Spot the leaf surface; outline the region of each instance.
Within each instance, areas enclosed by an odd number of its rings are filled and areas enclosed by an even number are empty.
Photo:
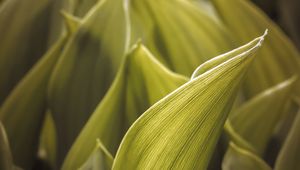
[[[168,95],[149,108],[130,128],[123,139],[116,156],[113,166],[113,170],[124,169],[206,169],[215,147],[217,141],[221,133],[224,124],[238,90],[240,84],[247,69],[250,64],[257,49],[260,47],[263,37],[261,37],[261,41],[254,45],[249,42],[247,50],[241,50],[239,54],[233,57],[229,52],[227,56],[228,60],[191,80]]]
[[[149,107],[155,103],[160,99],[186,82],[188,79],[172,72],[167,69],[155,59],[153,55],[141,44],[137,44],[133,48],[127,55],[125,61],[120,68],[118,73],[111,87],[106,95],[92,115],[76,140],[68,154],[63,166],[63,169],[70,169],[70,170],[78,168],[92,151],[94,147],[94,141],[96,138],[100,138],[109,151],[114,155],[121,141],[121,140],[129,126]]]

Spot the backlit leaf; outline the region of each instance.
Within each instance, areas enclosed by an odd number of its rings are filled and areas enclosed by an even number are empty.
[[[149,107],[160,99],[186,82],[187,82],[187,78],[173,73],[168,70],[156,60],[152,54],[141,44],[137,44],[127,56],[119,71],[117,76],[108,92],[96,109],[76,140],[68,154],[63,166],[64,170],[68,169],[72,170],[78,168],[92,151],[94,147],[94,139],[100,138],[111,153],[115,154],[121,140],[129,126]]]
[[[124,169],[206,169],[215,147],[217,141],[220,135],[225,121],[230,110],[244,75],[253,58],[256,51],[261,45],[262,39],[255,45],[249,43],[247,49],[241,50],[239,54],[233,57],[231,52],[227,56],[228,60],[191,80],[168,95],[152,106],[137,119],[127,132],[118,150],[113,166],[113,170]]]
[[[123,58],[124,52],[127,48],[127,30],[125,14],[125,10],[121,0],[109,0],[99,2],[93,7],[82,21],[79,27],[71,40],[67,44],[53,73],[49,87],[49,105],[55,121],[57,129],[58,141],[58,164],[61,164],[65,155],[81,129],[87,120],[110,86],[112,81]]]

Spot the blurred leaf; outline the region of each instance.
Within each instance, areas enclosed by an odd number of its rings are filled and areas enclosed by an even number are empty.
[[[127,132],[118,150],[113,166],[113,170],[120,169],[206,169],[215,147],[217,141],[221,133],[223,126],[236,95],[243,76],[251,62],[256,51],[260,47],[262,39],[255,45],[249,43],[247,49],[240,50],[238,55],[226,54],[228,60],[193,79],[177,89],[148,109],[130,128]]]
[[[7,132],[8,137],[15,162],[19,166],[26,169],[30,169],[31,168],[37,152],[39,136],[43,120],[46,107],[46,94],[48,82],[52,71],[58,59],[66,40],[66,37],[62,37],[40,60],[21,81],[4,102],[0,110],[0,119],[5,127]]]
[[[72,10],[74,15],[79,17],[83,17],[87,14],[90,9],[94,7],[97,2],[101,0],[71,0],[71,4]]]
[[[139,115],[145,111],[149,107],[155,103],[160,99],[186,82],[188,82],[186,78],[171,72],[159,63],[145,47],[140,44],[137,44],[126,57],[125,61],[120,68],[118,73],[110,89],[93,114],[83,129],[70,150],[64,163],[63,169],[70,169],[70,170],[78,168],[92,151],[94,147],[94,139],[100,138],[111,153],[115,154],[121,140],[129,126],[137,119]]]
[[[300,1],[298,0],[278,0],[278,6],[279,16],[279,20],[281,25],[290,36],[291,38],[296,44],[298,48],[298,51],[300,48],[300,34],[299,30],[300,26],[299,20],[300,22],[300,12],[299,14],[300,6]]]
[[[111,84],[123,57],[128,45],[126,20],[122,0],[108,0],[97,3],[82,21],[76,33],[67,44],[57,65],[53,73],[49,87],[49,104],[56,124],[58,139],[58,159],[57,164],[61,164],[65,155],[81,129],[104,95]]]
[[[199,9],[197,5],[189,1],[177,0],[130,0],[130,12],[132,32],[132,42],[134,42],[138,39],[142,39],[142,41],[154,54],[162,63],[172,70],[185,75],[190,75],[196,67],[207,60],[231,49],[231,39],[221,23],[216,21],[215,18],[211,17],[209,12],[203,9]]]
[[[296,119],[295,119],[292,127],[284,144],[277,158],[277,160],[275,166],[275,170],[294,170],[299,169],[300,165],[300,112],[298,112]]]
[[[281,119],[284,118],[284,107],[289,100],[292,94],[293,86],[296,80],[296,77],[293,77],[269,89],[258,95],[236,110],[229,116],[229,120],[225,123],[225,128],[232,138],[233,141],[238,145],[254,153],[259,155],[263,155],[267,145],[274,131],[276,126]],[[242,139],[238,138],[242,137]]]
[[[254,154],[247,150],[245,150],[232,142],[230,142],[228,151],[226,152],[222,165],[222,170],[271,170],[271,166],[270,168],[264,161]]]
[[[48,110],[46,113],[41,133],[40,140],[39,152],[39,156],[43,159],[54,169],[58,169],[54,167],[57,165],[56,164],[55,162],[56,160],[56,131],[54,121],[51,112]]]
[[[47,16],[50,12],[51,0],[28,0],[24,1],[20,0],[7,0],[0,6],[0,30],[1,34],[0,45],[0,105],[17,83],[31,67],[43,54],[46,50],[48,27],[48,18]]]
[[[250,69],[245,81],[245,93],[247,98],[254,96],[260,92],[272,86],[285,80],[295,74],[300,75],[300,61],[299,54],[294,46],[284,34],[266,15],[247,0],[211,0],[217,9],[221,17],[232,33],[240,42],[244,42],[251,38],[256,36],[261,33],[264,29],[268,28],[270,35],[266,41],[265,46],[258,54],[258,58]],[[299,88],[297,88],[295,93],[299,96],[300,94]],[[296,85],[300,86],[299,80]]]
[[[112,156],[107,150],[104,145],[103,145],[99,139],[97,139],[97,145],[96,147],[88,159],[85,163],[80,169],[81,170],[110,170],[112,166],[113,161],[113,157]]]
[[[0,123],[0,169],[3,170],[13,170],[13,166],[14,167],[11,153],[10,149],[9,144],[5,130],[1,122]]]

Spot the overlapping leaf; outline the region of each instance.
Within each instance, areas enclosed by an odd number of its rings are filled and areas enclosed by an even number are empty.
[[[130,13],[132,32],[132,41],[134,42],[138,39],[142,39],[142,41],[154,54],[162,63],[172,70],[185,75],[190,75],[197,66],[211,58],[231,49],[231,39],[228,35],[222,24],[211,17],[209,13],[202,9],[198,9],[197,5],[189,1],[175,0],[130,0]]]
[[[83,170],[88,170],[86,169],[93,170],[110,170],[112,166],[113,161],[113,157],[112,156],[101,142],[98,138],[96,147],[88,159],[80,169]]]
[[[97,3],[86,16],[83,20],[74,36],[68,43],[55,69],[50,83],[49,96],[51,112],[53,113],[58,133],[58,149],[59,153],[58,162],[60,164],[70,146],[84,124],[111,84],[127,47],[127,33],[126,18],[122,1],[107,0]]]
[[[40,130],[44,117],[46,106],[47,85],[52,71],[59,57],[59,55],[63,48],[67,37],[62,37],[41,59],[21,81],[4,102],[0,110],[0,119],[3,123],[6,129],[14,160],[17,165],[27,169],[31,168],[36,155]]]
[[[271,170],[271,167],[270,167],[260,158],[254,154],[249,151],[242,148],[232,142],[229,144],[229,148],[224,157],[224,159],[222,165],[222,170]]]
[[[6,133],[3,126],[1,122],[0,123],[0,169],[3,170],[13,170],[13,166],[14,167],[11,153],[10,149],[9,144]]]
[[[100,138],[111,153],[115,154],[121,140],[124,134],[133,121],[135,121],[141,113],[160,99],[186,82],[186,78],[171,72],[159,63],[145,47],[138,43],[127,56],[125,61],[121,67],[113,84],[107,94],[101,102],[83,129],[70,150],[64,163],[63,169],[70,169],[70,170],[78,168],[93,150],[94,146],[94,141],[96,138]]]
[[[260,32],[267,28],[269,29],[270,35],[266,41],[265,48],[260,51],[258,59],[254,63],[250,70],[245,82],[245,89],[246,97],[250,97],[280,82],[281,82],[295,74],[300,75],[300,61],[299,54],[296,49],[286,36],[282,32],[279,28],[258,9],[247,0],[211,0],[219,12],[220,16],[228,27],[240,42],[246,42],[249,38],[257,36]],[[299,88],[294,90],[296,90],[299,96]]]
[[[47,34],[48,20],[46,16],[50,13],[51,0],[30,0],[26,1],[14,0],[7,0],[0,6],[0,30],[1,34],[0,45],[0,105],[16,84],[25,74],[31,67],[43,54],[46,50],[47,38],[46,34]]]
[[[240,50],[225,54],[227,60],[215,67],[208,70],[204,73],[188,82],[149,108],[130,128],[126,134],[118,150],[113,166],[113,170],[122,169],[206,169],[209,161],[214,150],[215,145],[221,133],[224,123],[231,108],[233,101],[236,96],[239,86],[247,69],[250,64],[257,49],[261,46],[262,37],[256,44],[249,43],[246,48],[242,47]]]
[[[225,125],[225,129],[228,131],[231,136],[233,141],[238,145],[258,155],[262,155],[263,154],[276,126],[280,120],[285,118],[284,114],[284,107],[289,100],[292,94],[293,86],[297,78],[293,77],[267,90],[255,97],[239,108],[232,113],[229,118]]]
[[[298,169],[300,166],[300,112],[298,112],[298,113],[292,127],[284,144],[277,158],[275,166],[275,170],[279,170]]]

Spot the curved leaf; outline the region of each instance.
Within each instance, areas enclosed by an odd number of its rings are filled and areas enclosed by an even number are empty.
[[[258,95],[236,110],[230,115],[228,120],[225,125],[225,130],[227,130],[236,144],[256,154],[261,155],[263,154],[270,139],[274,131],[276,126],[280,120],[284,117],[284,107],[288,102],[292,94],[293,86],[297,78],[293,77],[269,89]],[[243,139],[239,139],[240,136]]]
[[[199,9],[194,3],[188,1],[178,0],[130,0],[130,12],[132,32],[132,41],[134,42],[139,38],[150,49],[159,60],[161,62],[173,71],[189,76],[197,66],[211,58],[231,49],[231,39],[228,35],[222,24],[218,22],[203,10]]]
[[[4,102],[0,110],[0,119],[3,123],[6,129],[14,159],[16,164],[21,167],[27,169],[31,168],[37,152],[39,136],[46,109],[46,102],[48,82],[53,69],[65,44],[67,37],[62,37],[41,59],[21,81]]]
[[[110,170],[112,166],[113,161],[113,157],[101,142],[98,138],[96,147],[88,159],[81,168],[78,169],[82,170]]]
[[[206,169],[217,141],[221,133],[225,121],[230,110],[243,76],[251,62],[256,51],[261,45],[263,39],[254,45],[250,43],[247,50],[241,50],[239,54],[233,57],[229,53],[227,56],[228,60],[204,73],[188,82],[171,93],[148,109],[130,128],[127,132],[118,150],[113,166],[113,170],[122,169]]]
[[[10,149],[9,144],[5,130],[1,122],[0,123],[0,169],[3,170],[13,170],[13,166],[14,167],[11,153]]]
[[[292,127],[284,144],[277,158],[275,166],[275,170],[286,170],[291,169],[289,170],[298,169],[300,166],[300,112],[298,112],[298,113]]]
[[[188,81],[185,77],[172,73],[159,63],[143,45],[137,44],[128,54],[117,75],[117,76],[108,92],[88,121],[73,145],[67,156],[63,166],[64,170],[68,169],[72,170],[78,168],[92,151],[94,147],[94,139],[100,138],[111,153],[115,154],[121,140],[129,126],[148,108],[160,99],[183,84]]]
[[[258,58],[250,69],[245,81],[244,85],[246,97],[251,97],[266,89],[287,79],[294,75],[300,75],[300,57],[296,48],[284,34],[266,15],[247,0],[211,0],[225,23],[232,32],[232,35],[236,37],[238,41],[243,43],[249,39],[258,35],[265,29],[268,28],[270,35],[266,41],[265,46],[258,54]],[[296,90],[296,95],[300,96],[300,91],[298,87]],[[296,85],[300,85],[299,79]]]
[[[7,0],[0,6],[0,30],[1,34],[0,45],[0,105],[18,82],[34,64],[44,53],[47,47],[47,30],[49,20],[48,20],[47,16],[50,12],[50,8],[53,3],[49,0],[29,0],[25,1],[15,0]]]
[[[112,0],[98,2],[86,16],[82,21],[76,33],[68,43],[62,54],[61,58],[56,66],[51,79],[49,87],[49,105],[55,121],[57,129],[58,141],[58,165],[62,162],[66,153],[86,121],[106,92],[112,81],[123,58],[124,52],[127,48],[127,29],[124,8],[121,0],[116,1]]]
[[[264,161],[254,154],[248,151],[241,148],[232,142],[229,144],[229,148],[224,157],[224,159],[222,165],[222,170],[271,170],[271,166],[270,168]]]

